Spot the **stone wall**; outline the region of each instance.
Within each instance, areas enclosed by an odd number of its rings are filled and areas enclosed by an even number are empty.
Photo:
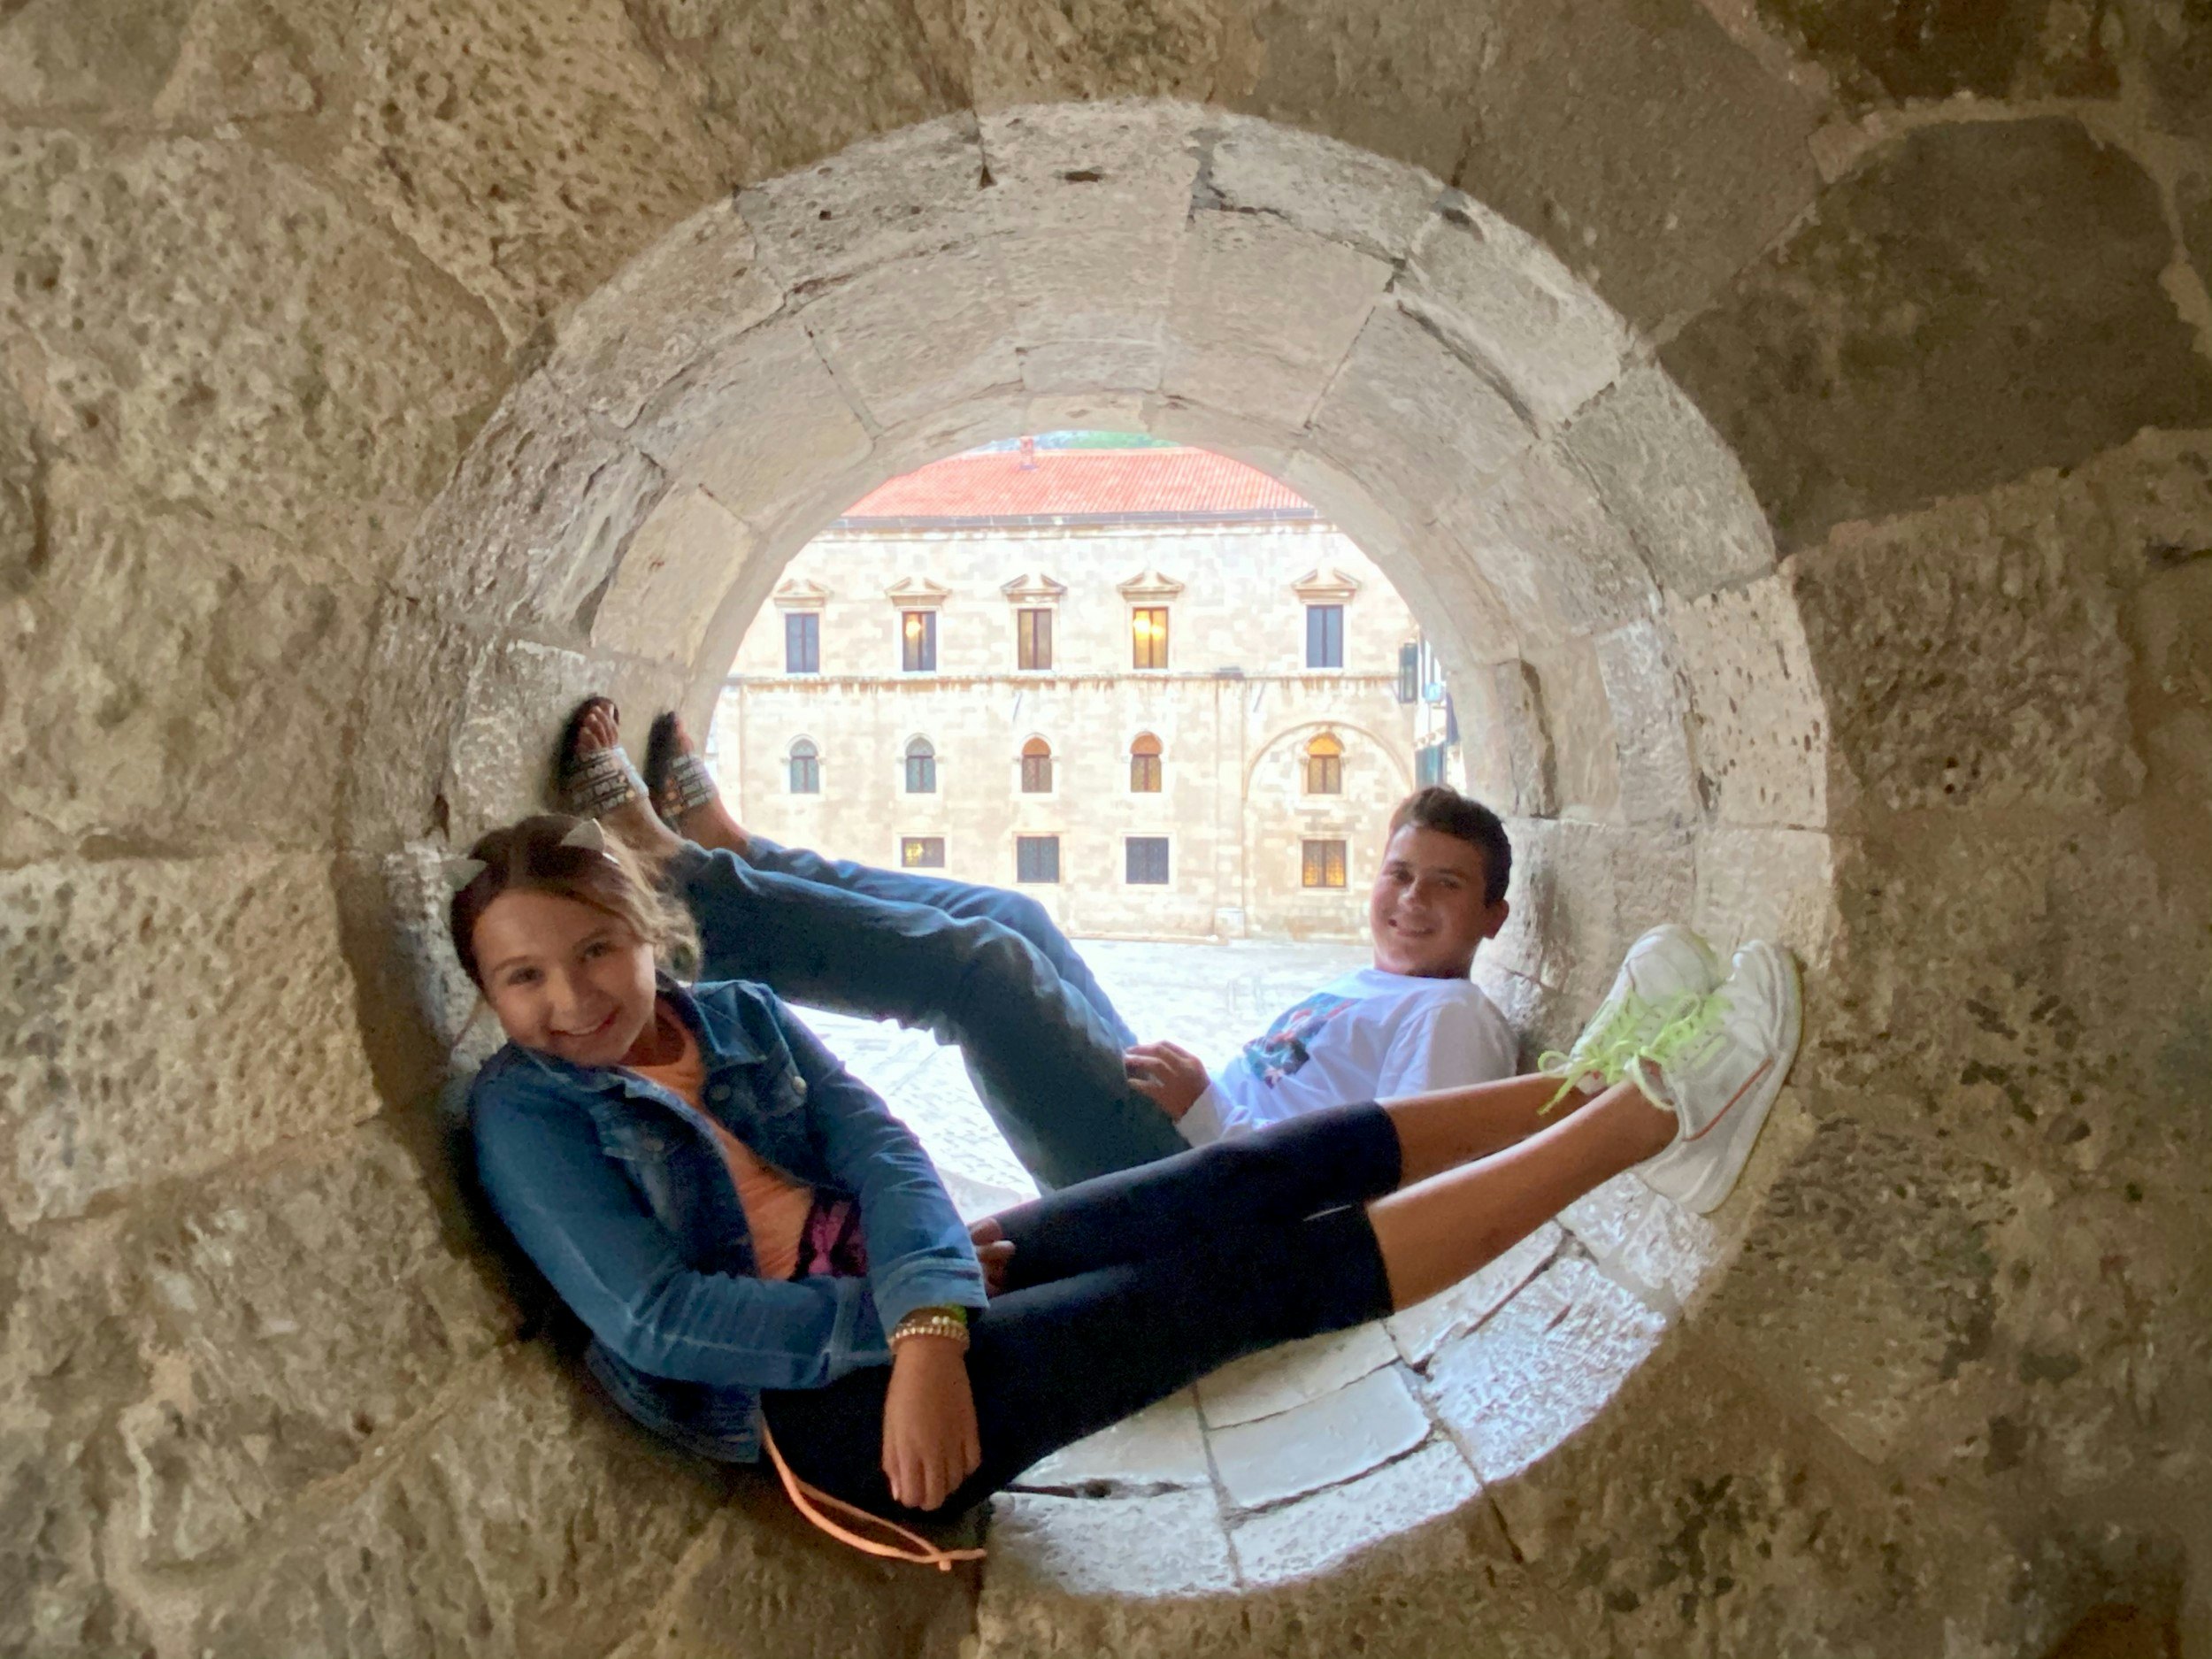
[[[0,1647],[27,1653],[890,1653],[1143,1651],[1426,1651],[1478,1631],[1499,1652],[2036,1653],[2107,1602],[2212,1652],[2204,1073],[2212,1052],[2212,29],[2199,6],[2028,1],[1916,19],[1869,0],[1571,0],[764,5],[510,0],[27,0],[0,15]],[[1635,926],[1670,912],[1789,937],[1813,970],[1808,1050],[1765,1175],[1732,1206],[1665,1338],[1549,1456],[1490,1471],[1449,1548],[1416,1528],[1335,1571],[1229,1592],[1071,1577],[1049,1526],[1008,1528],[986,1583],[891,1573],[810,1539],[764,1494],[648,1446],[553,1363],[456,1202],[429,1098],[458,1019],[423,926],[427,859],[531,799],[562,704],[590,686],[697,714],[788,554],[873,482],[981,438],[1067,425],[1128,426],[1222,448],[1285,475],[1356,537],[1409,599],[1467,688],[1472,780],[1513,803],[1525,862],[1507,992],[1540,1032],[1572,1025]],[[750,550],[725,591],[696,561]]]

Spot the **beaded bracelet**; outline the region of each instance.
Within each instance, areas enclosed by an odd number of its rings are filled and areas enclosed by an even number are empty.
[[[913,1337],[933,1337],[956,1341],[964,1353],[970,1343],[965,1309],[955,1307],[922,1309],[910,1312],[901,1319],[889,1334],[888,1343],[895,1350],[904,1339]]]

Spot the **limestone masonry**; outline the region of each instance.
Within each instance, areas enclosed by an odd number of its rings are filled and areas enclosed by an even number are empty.
[[[1902,8],[1874,0],[9,0],[0,27],[0,1654],[642,1659],[1085,1655],[2212,1655],[2212,15],[2199,0]],[[1745,1187],[1708,1221],[1610,1190],[1448,1306],[1200,1393],[1208,1478],[1191,1475],[1192,1418],[1133,1425],[1110,1464],[1002,1502],[980,1569],[949,1576],[880,1567],[814,1536],[770,1487],[649,1445],[579,1380],[462,1202],[436,1087],[484,1038],[438,933],[438,858],[540,799],[559,717],[588,688],[708,725],[729,666],[806,544],[888,480],[983,443],[1067,429],[1139,433],[1232,457],[1294,490],[1372,565],[1346,616],[1394,588],[1453,687],[1467,784],[1506,812],[1523,861],[1486,982],[1533,1045],[1572,1033],[1635,933],[1663,917],[1786,939],[1807,964],[1807,1045]],[[1302,1425],[1360,1441],[1332,1484],[1285,1482],[1265,1449]],[[1133,572],[1207,592],[1228,533]],[[1253,668],[1257,642],[1171,621],[1170,648]]]

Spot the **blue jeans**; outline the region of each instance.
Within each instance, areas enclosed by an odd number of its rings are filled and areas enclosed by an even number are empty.
[[[687,847],[671,862],[668,878],[698,924],[703,946],[702,979],[757,979],[790,1002],[929,1029],[942,1042],[958,1043],[982,1103],[1041,1187],[1054,1189],[1187,1150],[1165,1112],[1128,1086],[1122,1054],[1135,1039],[1086,965],[1040,904],[1018,894],[828,859],[752,836],[745,857]]]

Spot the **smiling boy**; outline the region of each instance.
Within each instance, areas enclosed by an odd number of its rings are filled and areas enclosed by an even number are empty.
[[[1476,950],[1506,923],[1511,849],[1502,823],[1491,810],[1443,786],[1414,793],[1397,807],[1369,905],[1372,964],[1325,985],[1281,1014],[1264,1033],[1210,1072],[1199,1056],[1172,1041],[1137,1045],[1126,1056],[1131,1083],[1173,1119],[1183,1138],[1194,1146],[1347,1101],[1397,1096],[1504,1079],[1517,1071],[1517,1041],[1501,1013],[1469,977]]]

